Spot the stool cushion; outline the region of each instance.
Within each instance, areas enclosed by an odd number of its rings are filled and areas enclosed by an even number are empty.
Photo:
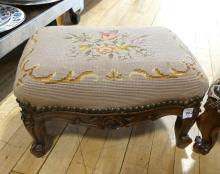
[[[64,27],[48,27],[41,30],[32,37],[28,42],[24,51],[18,67],[14,88],[15,94],[19,101],[29,102],[33,105],[40,106],[56,105],[61,106],[71,106],[83,108],[93,108],[126,107],[149,104],[171,100],[186,100],[195,97],[203,97],[208,87],[208,81],[202,69],[192,54],[174,33],[163,27],[135,28],[110,27],[106,28],[68,27]]]

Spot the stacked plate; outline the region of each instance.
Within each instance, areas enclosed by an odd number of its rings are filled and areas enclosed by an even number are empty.
[[[59,0],[0,0],[0,3],[6,4],[19,5],[38,5],[52,3],[57,1],[61,1]]]
[[[23,11],[15,7],[0,4],[0,33],[11,29],[17,26],[22,23],[25,19],[25,15]]]

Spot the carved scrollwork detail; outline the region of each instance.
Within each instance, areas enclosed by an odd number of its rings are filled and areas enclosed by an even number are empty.
[[[208,92],[208,99],[206,103],[206,107],[207,109],[210,108],[219,110],[220,108],[220,79],[216,80],[210,88]]]
[[[96,109],[94,108],[81,108],[61,106],[47,106],[39,107],[30,105],[30,103],[25,103],[18,101],[22,109],[22,119],[24,123],[27,128],[33,128],[34,124],[33,115],[38,118],[40,114],[44,117],[49,113],[62,114],[69,113],[73,113],[74,116],[69,119],[72,123],[78,124],[83,124],[95,126],[102,128],[117,128],[127,126],[133,123],[140,122],[146,120],[155,120],[161,117],[161,114],[157,113],[157,109],[176,106],[181,108],[199,105],[201,101],[201,97],[195,97],[185,101],[177,100],[173,100],[165,101],[158,103],[154,104],[150,104],[139,106],[115,108]],[[155,112],[147,112],[153,110]],[[84,116],[80,116],[81,113]]]
[[[200,97],[195,97],[185,101],[175,100],[165,101],[158,103],[139,106],[115,108],[96,109],[94,108],[81,108],[66,106],[47,106],[39,107],[30,105],[30,103],[25,103],[18,101],[22,109],[22,119],[24,122],[25,126],[29,128],[33,128],[34,124],[33,115],[36,117],[46,117],[47,113],[51,115],[50,113],[59,114],[72,113],[73,116],[68,118],[72,123],[79,124],[89,125],[98,127],[103,128],[116,128],[128,126],[134,123],[140,122],[146,120],[155,120],[161,117],[160,111],[156,111],[161,108],[172,107],[181,107],[179,108],[191,107],[200,105],[202,98]],[[152,111],[154,112],[147,112]],[[83,114],[83,116],[80,115]]]
[[[27,105],[20,102],[18,102],[21,108],[22,108],[21,113],[21,120],[22,120],[24,124],[27,129],[32,129],[34,126],[34,122],[31,109],[32,108],[30,104]]]
[[[200,97],[196,97],[188,100],[182,101],[177,100],[163,101],[159,103],[136,106],[124,108],[107,108],[103,109],[87,108],[81,108],[66,106],[42,106],[40,107],[34,106],[29,103],[19,102],[21,101],[17,100],[20,105],[22,109],[22,119],[26,128],[34,139],[33,144],[31,148],[31,152],[38,157],[43,156],[51,148],[52,142],[46,132],[44,123],[53,119],[61,119],[67,121],[71,123],[97,127],[102,129],[106,128],[117,129],[121,127],[126,127],[138,124],[147,120],[155,120],[163,116],[170,115],[178,115],[177,119],[181,121],[176,123],[175,130],[176,135],[177,139],[177,146],[183,148],[187,146],[191,141],[187,134],[189,130],[193,125],[198,115],[197,113],[193,115],[193,117],[189,119],[181,119],[183,118],[178,116],[181,115],[184,108],[187,107],[192,107],[199,110],[199,108],[202,98]]]
[[[30,115],[28,114],[26,115],[22,114],[21,118],[24,123],[24,125],[28,128],[33,128],[34,126],[34,122]]]

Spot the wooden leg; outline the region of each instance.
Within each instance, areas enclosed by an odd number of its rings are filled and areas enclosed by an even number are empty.
[[[52,136],[47,135],[45,128],[45,122],[42,120],[36,120],[34,116],[35,116],[35,113],[29,108],[28,107],[26,108],[23,107],[21,112],[22,114],[22,119],[25,126],[28,132],[29,132],[33,139],[33,143],[30,152],[37,157],[40,157],[46,154],[51,147],[53,142],[53,140]]]
[[[196,152],[204,155],[208,153],[212,148],[215,144],[217,140],[218,136],[218,132],[220,128],[220,115],[217,110],[213,109],[208,109],[210,110],[207,110],[198,118],[197,123],[199,129],[202,135],[202,137],[198,136],[196,137],[194,147],[194,151]]]
[[[181,116],[177,116],[176,122],[175,125],[175,130],[176,142],[176,146],[180,148],[184,148],[189,145],[192,141],[193,140],[189,137],[188,133],[189,131],[192,127],[196,121],[196,119],[198,115],[198,109],[195,109],[192,117],[190,118],[185,118],[185,120],[181,114]]]
[[[57,26],[65,25],[64,24],[64,15],[62,15],[56,18]]]
[[[74,13],[73,9],[70,9],[69,12],[70,18],[72,23],[74,24],[78,24],[80,20],[80,16],[79,11],[75,12]]]
[[[51,147],[53,143],[53,137],[48,135],[47,134],[45,129],[45,125],[44,122],[35,122],[34,131],[35,136],[34,141],[32,145],[31,150],[30,150],[32,154],[33,154],[37,157],[40,157],[44,155],[48,152]]]

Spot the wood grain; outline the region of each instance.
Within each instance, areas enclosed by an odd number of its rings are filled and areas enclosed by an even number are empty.
[[[192,149],[192,145],[194,144],[192,144],[189,146],[184,150],[178,149],[180,148],[175,148],[175,152],[174,167],[174,172],[172,173],[177,174],[183,173],[192,174],[199,174],[200,172],[199,157],[200,155],[193,152]],[[198,135],[199,133],[198,129],[195,124],[189,133],[190,135],[190,136],[194,137]]]
[[[134,126],[132,133],[126,153],[120,174],[131,174],[138,173],[143,174],[147,172],[148,165],[149,163],[151,150],[152,146],[152,142],[154,137],[154,127],[151,121],[147,121],[147,122],[143,124],[138,126]]]
[[[6,144],[6,142],[0,141],[0,151]]]
[[[0,168],[1,174],[8,174],[16,163],[27,149],[30,145],[32,140],[28,133],[22,125],[14,134],[10,139],[8,143],[1,149],[0,154]]]
[[[48,157],[48,156],[50,153],[50,152],[45,155],[45,156],[41,158],[37,158],[31,154],[29,150],[27,150],[22,157],[18,162],[14,168],[12,169],[15,171],[21,173],[34,174],[38,172],[38,171],[44,163]],[[48,131],[50,135],[56,136],[55,140],[54,141],[54,147],[56,144],[58,139],[66,125],[66,123],[64,123],[56,121],[57,122],[51,122],[49,126],[48,124]],[[52,129],[49,129],[50,128]]]
[[[67,174],[78,174],[79,172],[78,170],[82,171],[79,173],[85,173],[87,174],[92,173],[92,172],[95,168],[98,161],[101,153],[104,147],[104,145],[106,141],[105,139],[106,139],[108,132],[107,130],[103,130],[92,128],[93,129],[89,129],[82,141],[82,142],[75,155],[72,160],[70,165],[67,171]]]
[[[99,158],[97,162],[96,166],[93,172],[94,174],[105,173],[119,173],[122,163],[123,163],[124,155],[126,151],[132,128],[126,128],[118,130],[113,130],[109,131],[106,142],[105,143]]]
[[[85,127],[81,127],[77,125],[68,125],[60,139],[58,141],[56,145],[45,163],[39,172],[39,174],[56,174],[65,173],[71,161],[73,155],[74,155],[78,148],[83,137],[85,132],[86,132],[86,128]]]
[[[155,126],[155,133],[154,138],[152,144],[152,148],[150,156],[150,160],[148,168],[148,173],[153,173],[168,174],[173,173],[174,162],[175,156],[175,141],[173,129],[174,129],[174,119],[175,118],[172,117],[168,118],[163,118],[156,123]],[[160,165],[158,167],[158,161]],[[157,142],[159,141],[160,143]]]

